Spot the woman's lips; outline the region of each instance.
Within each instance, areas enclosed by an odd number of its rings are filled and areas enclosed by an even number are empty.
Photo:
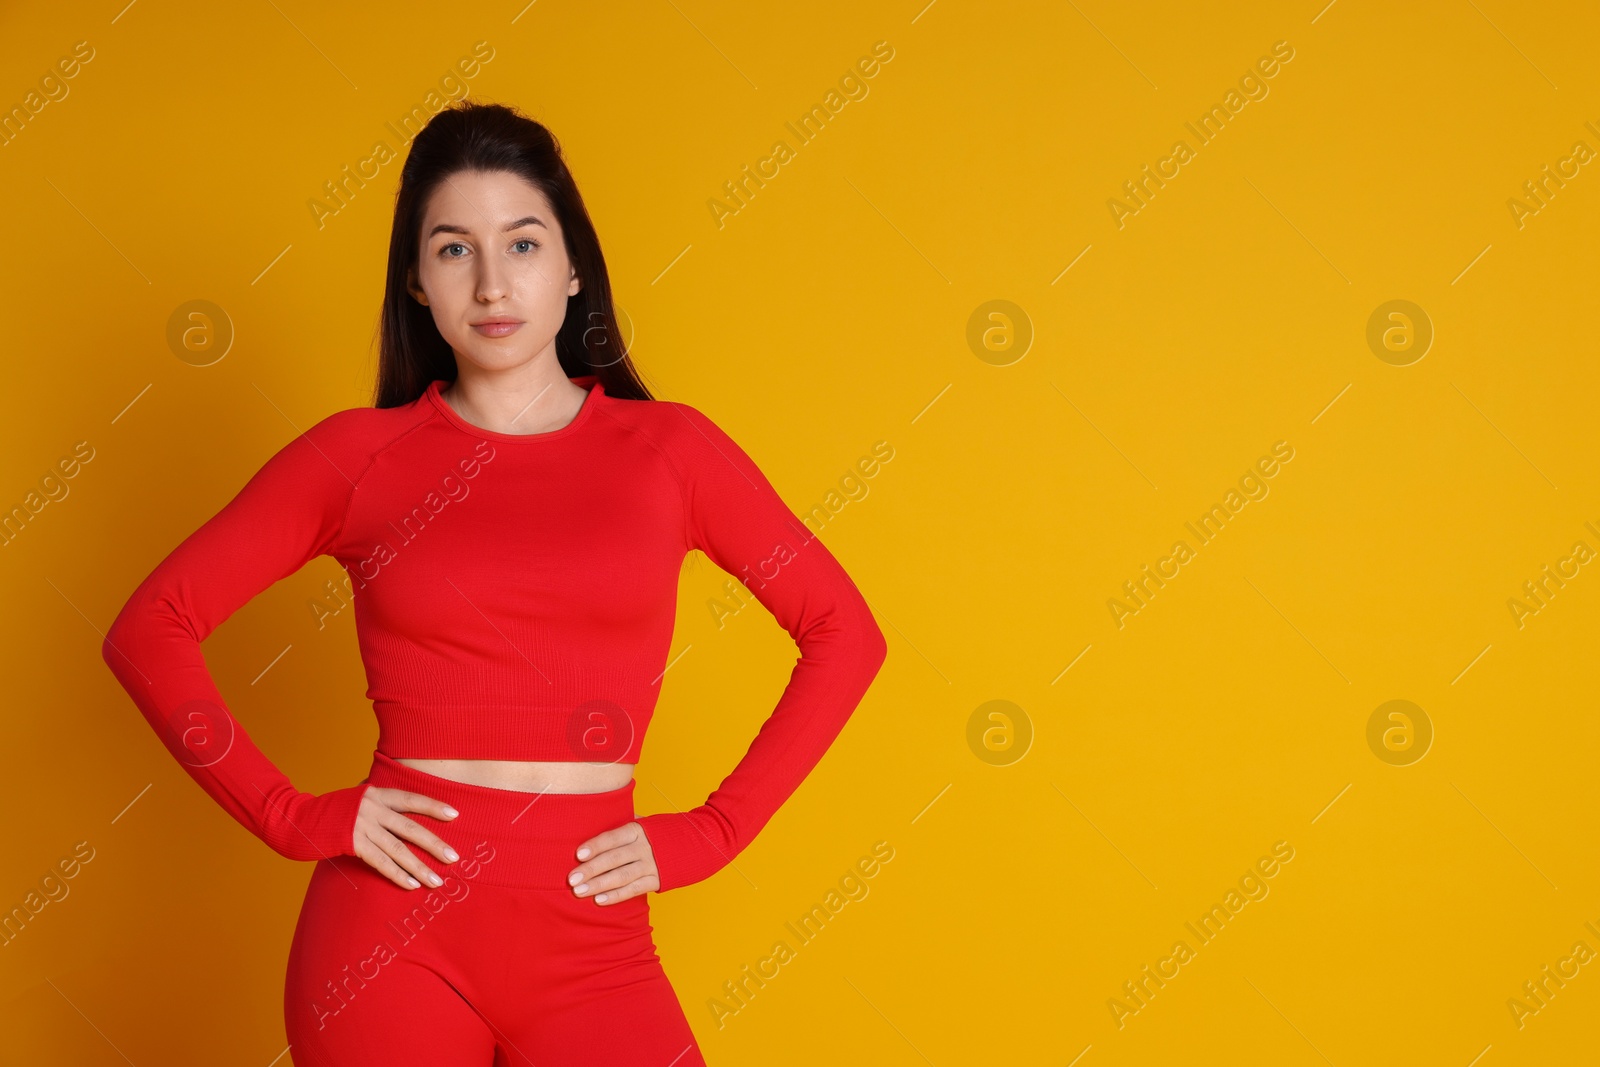
[[[473,325],[472,329],[481,335],[491,337],[502,337],[507,336],[524,326],[523,322],[488,322],[486,323]]]

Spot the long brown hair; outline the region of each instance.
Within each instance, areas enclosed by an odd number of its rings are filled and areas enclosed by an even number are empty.
[[[559,364],[568,378],[594,374],[611,397],[647,400],[653,398],[633,367],[617,324],[609,280],[599,238],[552,131],[507,105],[462,100],[435,115],[414,139],[402,168],[395,206],[379,335],[379,363],[373,406],[380,408],[396,407],[418,399],[434,379],[455,380],[458,370],[453,350],[438,331],[429,308],[416,301],[406,288],[408,274],[418,260],[423,211],[433,190],[448,177],[461,171],[508,172],[525,180],[543,192],[557,215],[568,255],[582,281],[580,292],[568,298],[565,318],[555,340]]]

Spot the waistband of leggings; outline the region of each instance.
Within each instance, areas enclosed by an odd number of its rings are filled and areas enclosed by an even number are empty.
[[[421,812],[403,813],[450,844],[462,858],[455,863],[446,863],[414,843],[408,842],[414,853],[442,877],[454,876],[494,885],[567,890],[567,874],[580,863],[575,852],[584,840],[634,820],[635,779],[618,789],[595,793],[526,792],[453,781],[400,763],[380,752],[375,752],[367,784],[412,791],[446,803],[459,812],[455,819],[440,820]]]

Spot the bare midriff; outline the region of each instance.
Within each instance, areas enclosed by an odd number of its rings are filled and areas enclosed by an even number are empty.
[[[635,765],[623,763],[400,758],[396,762],[435,776],[469,784],[536,793],[599,793],[623,788],[632,778]]]

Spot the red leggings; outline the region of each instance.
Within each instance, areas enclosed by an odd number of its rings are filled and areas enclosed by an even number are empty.
[[[289,953],[284,1004],[287,1034],[296,1067],[421,1063],[444,1067],[547,1067],[568,1064],[704,1067],[704,1060],[654,947],[646,894],[606,906],[575,896],[566,883],[580,841],[633,820],[633,786],[592,794],[529,793],[461,783],[422,772],[376,752],[367,783],[413,791],[444,801],[461,813],[447,822],[419,813],[406,814],[447,841],[462,858],[449,865],[409,842],[406,846],[444,880],[443,886],[405,890],[355,856],[322,859],[314,867]]]

